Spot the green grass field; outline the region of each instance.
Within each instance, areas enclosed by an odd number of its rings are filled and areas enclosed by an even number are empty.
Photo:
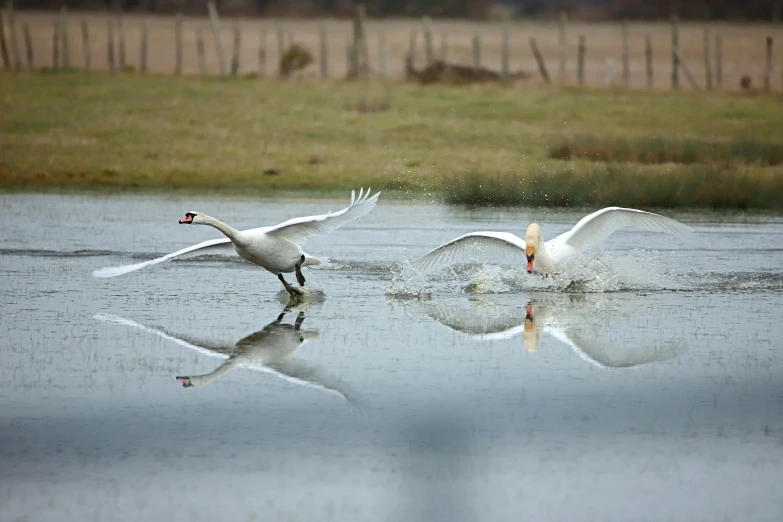
[[[763,143],[765,154],[783,145],[783,104],[778,98],[761,95],[606,91],[487,85],[463,87],[268,81],[249,79],[202,79],[122,74],[40,73],[35,74],[0,74],[0,187],[9,190],[115,189],[248,192],[283,190],[333,191],[368,185],[414,197],[431,192],[444,193],[452,202],[513,204],[526,202],[524,176],[565,173],[572,186],[566,204],[585,204],[574,176],[584,172],[585,194],[595,194],[596,170],[606,169],[625,178],[624,204],[634,203],[627,191],[645,192],[644,183],[660,172],[699,176],[721,194],[728,194],[741,165],[743,187],[783,196],[782,167],[742,157],[736,166],[730,156],[682,165],[664,162],[636,167],[627,153],[617,155],[622,164],[598,162],[588,156],[562,159],[551,151],[575,138],[590,137],[609,150],[612,143],[654,143],[658,146],[693,149],[693,143],[725,144],[727,151],[735,143]],[[486,188],[493,184],[503,194],[519,193],[520,197],[491,197]],[[689,206],[688,198],[672,200],[676,205]],[[386,110],[357,110],[387,105]],[[770,201],[776,198],[751,198],[747,201]]]

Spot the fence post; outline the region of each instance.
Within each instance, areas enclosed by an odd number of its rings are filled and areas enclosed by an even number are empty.
[[[698,90],[699,88],[692,75],[686,64],[682,58],[677,51],[676,55],[679,66],[682,68],[689,83],[694,90]]]
[[[285,35],[281,24],[279,20],[275,21],[276,40],[277,56],[277,60],[276,67],[280,68],[279,67],[280,63],[282,63],[282,58],[285,51]]]
[[[34,53],[32,39],[29,24],[25,22],[23,25],[23,35],[26,49],[27,67],[29,71],[35,71],[34,60]]]
[[[379,35],[378,46],[379,51],[378,62],[378,67],[379,75],[381,79],[385,79],[387,73],[386,68],[387,68],[386,64],[387,60],[386,51],[385,36],[382,31]]]
[[[509,24],[508,15],[504,13],[502,23],[501,61],[501,82],[506,83],[509,77]]]
[[[91,52],[89,40],[89,31],[88,24],[86,20],[82,20],[81,22],[82,44],[83,48],[84,64],[85,71],[90,71],[91,67]]]
[[[440,42],[440,60],[445,63],[447,60],[448,51],[448,47],[447,34],[444,32],[442,32]]]
[[[715,35],[715,62],[716,60],[715,80],[716,88],[721,90],[722,86],[722,35]]]
[[[704,27],[704,55],[705,77],[705,86],[706,90],[711,91],[712,89],[712,68],[711,53],[710,44],[711,40],[710,35],[710,31],[709,27]]]
[[[531,38],[530,41],[531,48],[537,63],[540,73],[546,84],[552,84],[544,61],[537,46],[535,38]]]
[[[6,40],[3,17],[4,18],[2,11],[0,11],[0,54],[2,57],[3,65],[6,70],[11,69],[10,60]]]
[[[220,70],[221,75],[226,75],[228,72],[226,58],[223,45],[220,26],[219,18],[215,3],[214,1],[209,1],[207,5],[211,22],[211,26],[215,42]]]
[[[566,26],[567,14],[565,11],[561,11],[559,15],[559,44],[558,48],[559,60],[559,80],[562,85],[566,82]]]
[[[111,73],[115,70],[114,35],[114,21],[109,18],[107,26],[107,55],[109,70]]]
[[[410,34],[409,43],[408,56],[410,60],[412,67],[415,63],[417,50],[417,29],[412,29]]]
[[[200,78],[205,75],[205,48],[204,44],[203,35],[201,29],[196,29],[196,43],[197,59]]]
[[[764,76],[764,86],[765,92],[769,93],[771,87],[772,61],[772,54],[773,40],[771,36],[767,36],[766,41],[766,64]]]
[[[678,49],[679,45],[678,22],[677,16],[672,16],[671,23],[672,54],[672,68],[671,81],[672,89],[676,89],[679,87],[678,64],[678,58],[679,54]]]
[[[629,62],[628,39],[628,22],[624,20],[622,23],[622,36],[621,34],[622,42],[622,53],[621,57],[622,63],[622,75],[623,87],[627,89],[629,86]]]
[[[180,76],[182,73],[183,43],[182,33],[183,17],[182,13],[177,13],[175,19],[175,65],[174,72],[175,76]]]
[[[118,66],[120,70],[124,70],[126,65],[125,39],[124,38],[124,29],[121,5],[120,1],[116,1],[117,8],[116,21],[116,34],[118,42]]]
[[[145,19],[142,23],[141,41],[140,54],[140,64],[139,69],[142,74],[147,74],[147,65],[148,43],[148,25]]]
[[[424,41],[425,49],[425,56],[427,67],[433,63],[433,52],[431,32],[431,20],[429,16],[424,16],[421,21]]]
[[[267,48],[267,33],[266,29],[262,24],[260,31],[259,40],[258,61],[258,72],[259,78],[265,78],[266,74]]]
[[[52,61],[52,70],[59,70],[60,66],[60,28],[59,21],[55,21],[53,25],[53,34]]]
[[[585,39],[585,35],[581,34],[579,36],[578,50],[577,73],[577,82],[580,87],[584,86],[584,63],[586,50]]]
[[[472,43],[473,59],[473,63],[474,71],[478,71],[481,67],[480,35],[476,34],[473,37]]]
[[[612,87],[614,82],[614,61],[612,57],[607,57],[606,61],[605,80],[605,87]]]
[[[19,43],[17,37],[15,18],[14,13],[13,0],[7,0],[6,9],[6,16],[10,31],[10,43],[14,67],[15,70],[21,70],[21,61],[19,47]]]
[[[238,22],[239,21],[235,20],[233,26],[233,43],[231,65],[231,76],[238,76],[239,66],[239,61],[241,41],[241,35]]]
[[[646,72],[646,84],[648,89],[652,89],[654,84],[653,67],[653,59],[651,37],[648,33],[645,37],[645,50]]]
[[[69,38],[68,33],[68,16],[67,5],[62,5],[60,12],[61,33],[62,43],[62,48],[63,68],[67,70],[70,66]]]
[[[328,78],[328,50],[327,35],[325,25],[322,23],[320,26],[319,34],[320,58],[320,76],[322,80]]]

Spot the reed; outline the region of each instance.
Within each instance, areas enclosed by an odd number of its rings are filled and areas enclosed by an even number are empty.
[[[471,170],[445,180],[443,190],[448,203],[474,206],[495,205],[519,205],[535,207],[570,206],[625,206],[645,208],[667,207],[754,209],[783,209],[783,170],[777,168],[737,167],[717,164],[703,165],[638,166],[629,164],[582,165],[566,164],[542,165],[524,171],[487,173]]]
[[[727,141],[705,141],[685,139],[668,139],[659,137],[627,138],[585,135],[558,139],[550,144],[549,157],[555,159],[587,159],[592,161],[615,162],[628,162],[646,164],[678,163],[683,164],[706,163],[723,163],[757,165],[779,165],[783,163],[783,143],[764,142],[753,140],[740,139]]]

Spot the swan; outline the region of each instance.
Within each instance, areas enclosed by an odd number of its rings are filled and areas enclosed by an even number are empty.
[[[301,271],[302,267],[322,264],[323,261],[304,252],[302,246],[308,238],[314,235],[327,234],[345,224],[369,213],[374,207],[381,192],[370,195],[370,188],[365,192],[361,188],[358,197],[352,190],[350,206],[338,211],[319,215],[294,218],[274,226],[257,228],[239,231],[217,219],[197,211],[191,211],[186,213],[180,224],[197,224],[213,226],[227,237],[202,242],[161,257],[135,264],[104,268],[93,271],[93,276],[101,278],[114,277],[154,265],[191,252],[224,247],[231,243],[238,254],[246,260],[262,267],[276,275],[291,296],[301,295],[302,291],[287,282],[282,274],[294,272],[299,285],[304,287],[305,279]]]
[[[234,345],[193,339],[182,335],[174,335],[163,329],[150,327],[125,318],[109,314],[98,313],[93,316],[98,321],[123,325],[149,332],[205,355],[226,360],[211,372],[203,375],[187,376],[176,376],[176,380],[186,388],[196,388],[209,384],[237,367],[273,374],[291,383],[313,388],[336,395],[353,405],[361,404],[341,381],[325,374],[317,368],[294,356],[298,349],[312,338],[317,336],[317,332],[301,330],[305,312],[300,311],[293,325],[282,322],[289,309],[287,308],[262,329],[239,340]]]
[[[438,247],[426,254],[412,265],[421,272],[428,272],[453,263],[480,257],[498,264],[527,262],[527,273],[533,273],[535,263],[537,271],[548,274],[562,261],[572,256],[588,245],[597,244],[605,240],[614,232],[623,228],[646,230],[684,236],[692,232],[691,228],[670,218],[657,214],[635,209],[616,207],[607,207],[582,218],[571,230],[545,242],[539,224],[533,223],[527,228],[524,241],[513,233],[484,231],[468,233]]]
[[[426,314],[443,325],[477,342],[508,340],[521,337],[527,352],[535,352],[546,335],[568,346],[575,355],[594,366],[604,369],[621,369],[670,360],[682,354],[686,349],[686,343],[680,330],[671,326],[679,316],[677,310],[659,308],[651,315],[645,311],[644,317],[637,319],[621,313],[606,313],[606,309],[618,307],[618,300],[602,297],[581,302],[555,299],[553,303],[528,301],[524,309],[471,300],[468,307],[427,303],[423,305]],[[633,333],[634,343],[618,338],[618,328],[626,335]]]

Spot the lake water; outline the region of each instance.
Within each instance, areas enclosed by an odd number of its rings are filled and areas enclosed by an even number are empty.
[[[713,213],[674,213],[696,231],[687,239],[637,232],[619,232],[565,276],[543,278],[512,269],[469,265],[424,279],[407,264],[429,249],[464,232],[490,229],[522,233],[536,219],[548,239],[569,228],[586,212],[541,209],[473,210],[381,200],[373,213],[305,246],[310,254],[332,258],[329,266],[305,271],[313,295],[289,308],[276,277],[231,255],[173,261],[111,279],[93,279],[91,270],[149,259],[219,235],[213,228],[177,225],[186,210],[199,209],[244,229],[344,207],[347,200],[201,198],[137,196],[0,195],[3,213],[0,231],[0,331],[0,520],[444,520],[780,520],[783,495],[783,218]],[[175,377],[188,377],[193,386],[185,388]]]

